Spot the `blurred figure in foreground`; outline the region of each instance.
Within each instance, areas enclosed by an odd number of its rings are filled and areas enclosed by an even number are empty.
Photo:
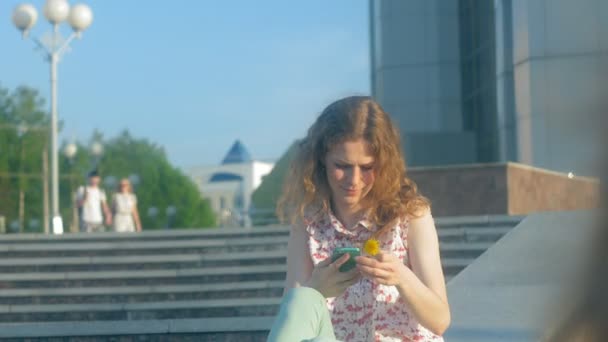
[[[79,209],[80,217],[80,232],[102,232],[105,230],[104,223],[104,216],[105,218],[105,225],[112,225],[112,218],[110,210],[107,204],[105,191],[99,187],[100,181],[100,177],[96,169],[88,174],[89,185],[79,187],[77,194],[77,205]]]
[[[112,197],[112,207],[114,214],[114,228],[116,232],[142,232],[140,217],[137,208],[137,197],[132,191],[132,187],[129,179],[124,178],[120,180],[118,190]]]
[[[555,328],[551,329],[546,341],[557,342],[593,342],[608,341],[608,203],[606,199],[608,188],[606,184],[608,180],[608,159],[602,155],[603,168],[600,180],[600,197],[601,205],[595,228],[592,232],[590,249],[585,257],[585,262],[580,281],[570,285],[567,295],[564,299],[563,316],[558,320],[558,324]],[[604,113],[608,113],[608,106],[606,106]],[[600,123],[599,127],[607,127]]]
[[[566,314],[556,328],[552,330],[546,341],[559,342],[593,342],[608,341],[608,247],[608,214],[607,216],[605,202],[600,214],[600,220],[592,238],[593,244],[587,258],[587,266],[583,273],[582,281],[571,288],[569,296],[573,298],[573,305],[568,305],[567,300],[563,300],[566,304],[564,310]]]

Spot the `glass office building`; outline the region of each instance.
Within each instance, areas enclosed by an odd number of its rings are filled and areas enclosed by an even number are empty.
[[[410,164],[419,166],[514,161],[563,172],[593,175],[598,161],[601,132],[597,129],[605,116],[608,72],[608,2],[603,0],[482,0],[370,0],[371,83],[373,95],[393,117],[400,127],[405,145],[406,156]]]

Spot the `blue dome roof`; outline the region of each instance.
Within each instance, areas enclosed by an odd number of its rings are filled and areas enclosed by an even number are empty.
[[[227,164],[232,164],[250,162],[252,159],[249,153],[243,144],[238,139],[232,146],[227,154],[222,161],[222,165]]]

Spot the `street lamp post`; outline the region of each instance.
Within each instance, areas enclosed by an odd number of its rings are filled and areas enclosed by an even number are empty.
[[[104,151],[104,148],[102,143],[98,141],[96,141],[91,144],[90,148],[90,152],[92,157],[92,169],[97,169],[102,156]]]
[[[78,232],[78,213],[76,195],[74,189],[74,178],[73,169],[74,159],[77,153],[78,149],[77,145],[74,143],[70,143],[65,146],[64,150],[64,154],[68,161],[70,168],[69,176],[70,192],[70,196],[72,207],[72,217],[70,225],[71,232],[74,233]]]
[[[157,216],[158,216],[159,212],[158,208],[153,206],[151,207],[149,207],[147,211],[147,216],[151,219],[153,223],[150,224],[155,225]]]
[[[91,25],[93,18],[92,10],[86,5],[78,4],[70,8],[68,0],[47,0],[43,9],[44,16],[52,24],[53,29],[50,35],[46,35],[43,39],[33,38],[36,45],[42,49],[47,60],[50,64],[51,102],[51,172],[52,188],[51,192],[52,206],[52,230],[54,234],[63,234],[63,225],[59,210],[59,174],[57,137],[58,133],[57,102],[57,65],[73,39],[80,38],[82,32]],[[15,8],[12,19],[16,27],[21,30],[24,38],[28,36],[31,29],[36,23],[38,16],[37,10],[30,4],[21,4]],[[73,29],[72,34],[65,40],[59,32],[59,24],[67,20]]]
[[[133,192],[135,192],[137,188],[138,185],[140,184],[141,180],[138,174],[132,173],[134,174],[129,175],[129,177],[128,178],[131,184]]]
[[[167,220],[167,224],[166,229],[171,229],[174,223],[175,218],[177,211],[176,207],[172,205],[169,205],[166,209],[165,214],[166,212]]]

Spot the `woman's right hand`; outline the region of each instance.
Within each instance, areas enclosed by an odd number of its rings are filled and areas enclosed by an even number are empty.
[[[347,272],[340,272],[339,268],[350,259],[350,254],[347,253],[332,263],[330,258],[328,258],[317,265],[313,270],[310,279],[302,286],[310,287],[315,289],[327,298],[340,296],[347,288],[357,282],[361,277],[359,270],[356,268]]]

